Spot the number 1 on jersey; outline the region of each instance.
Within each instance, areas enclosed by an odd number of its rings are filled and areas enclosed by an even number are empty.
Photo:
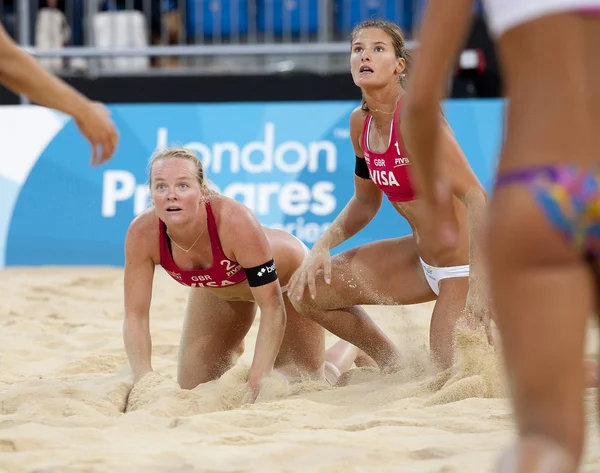
[[[398,142],[395,142],[395,147],[398,154],[400,157],[401,153],[399,147],[399,146]]]

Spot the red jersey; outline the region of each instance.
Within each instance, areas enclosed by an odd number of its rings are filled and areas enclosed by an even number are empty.
[[[386,195],[391,202],[402,202],[414,200],[416,196],[409,177],[408,170],[410,160],[403,144],[401,136],[398,136],[397,129],[401,106],[400,101],[391,124],[390,141],[387,150],[383,153],[370,152],[368,140],[369,132],[373,118],[371,114],[365,119],[361,141],[361,146],[371,179]]]
[[[171,241],[166,232],[166,226],[163,221],[159,220],[159,232],[160,264],[174,280],[186,286],[193,287],[225,287],[238,284],[246,280],[246,274],[244,270],[238,263],[227,258],[223,250],[218,236],[216,224],[210,204],[206,203],[208,233],[212,250],[213,262],[211,267],[207,269],[189,270],[183,270],[177,267],[173,259],[171,251]]]

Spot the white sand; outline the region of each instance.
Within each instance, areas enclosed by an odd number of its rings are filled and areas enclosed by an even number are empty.
[[[461,359],[451,374],[433,375],[426,363],[428,325],[432,304],[410,307],[368,307],[369,312],[401,347],[407,358],[407,369],[394,377],[382,378],[367,369],[355,369],[342,378],[343,387],[330,388],[310,383],[292,386],[274,377],[255,405],[240,407],[246,371],[253,350],[257,324],[252,328],[242,362],[221,379],[189,391],[180,390],[174,381],[180,331],[187,291],[158,270],[151,316],[154,373],[140,382],[133,391],[122,342],[122,270],[110,268],[23,268],[0,271],[0,324],[0,471],[13,473],[154,472],[297,472],[326,473],[375,472],[446,473],[491,472],[500,449],[512,441],[514,433],[510,407],[503,395],[502,371],[496,354],[472,340],[461,340]],[[590,430],[584,472],[600,472],[600,450],[595,423],[595,390],[587,390]],[[597,331],[590,328],[590,352],[595,352]],[[328,346],[337,340],[329,335]]]

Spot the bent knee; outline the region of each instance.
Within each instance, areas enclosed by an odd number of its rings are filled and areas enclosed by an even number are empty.
[[[297,291],[293,295],[288,293],[288,296],[292,305],[297,312],[310,318],[317,313],[323,309],[319,304],[318,299],[313,299],[307,290],[302,296],[299,301]]]
[[[193,389],[199,385],[219,379],[223,374],[234,366],[238,360],[239,347],[237,350],[233,350],[221,356],[210,359],[207,357],[191,357],[182,359],[179,366],[177,379],[179,384],[182,389]],[[241,346],[243,352],[243,343]]]

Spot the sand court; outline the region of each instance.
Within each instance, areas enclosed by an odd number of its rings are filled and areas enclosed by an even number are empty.
[[[499,451],[513,439],[514,429],[499,356],[483,342],[465,335],[459,337],[460,356],[454,368],[438,374],[428,363],[428,325],[433,304],[404,307],[367,306],[368,312],[402,350],[406,363],[401,372],[383,377],[371,368],[355,368],[343,375],[335,388],[312,382],[293,384],[273,374],[255,404],[242,406],[245,378],[255,345],[258,317],[246,340],[246,350],[238,364],[220,379],[185,392],[175,382],[180,332],[188,289],[171,280],[162,269],[157,268],[150,319],[154,371],[133,388],[122,339],[123,306],[122,269],[98,267],[7,268],[0,272],[0,472],[16,473],[127,472],[320,472],[324,473],[377,472],[445,473],[491,472]],[[583,472],[600,472],[600,446],[597,439],[595,389],[586,390],[590,427]],[[597,328],[590,324],[588,354],[597,353]],[[338,339],[328,334],[328,347]]]

